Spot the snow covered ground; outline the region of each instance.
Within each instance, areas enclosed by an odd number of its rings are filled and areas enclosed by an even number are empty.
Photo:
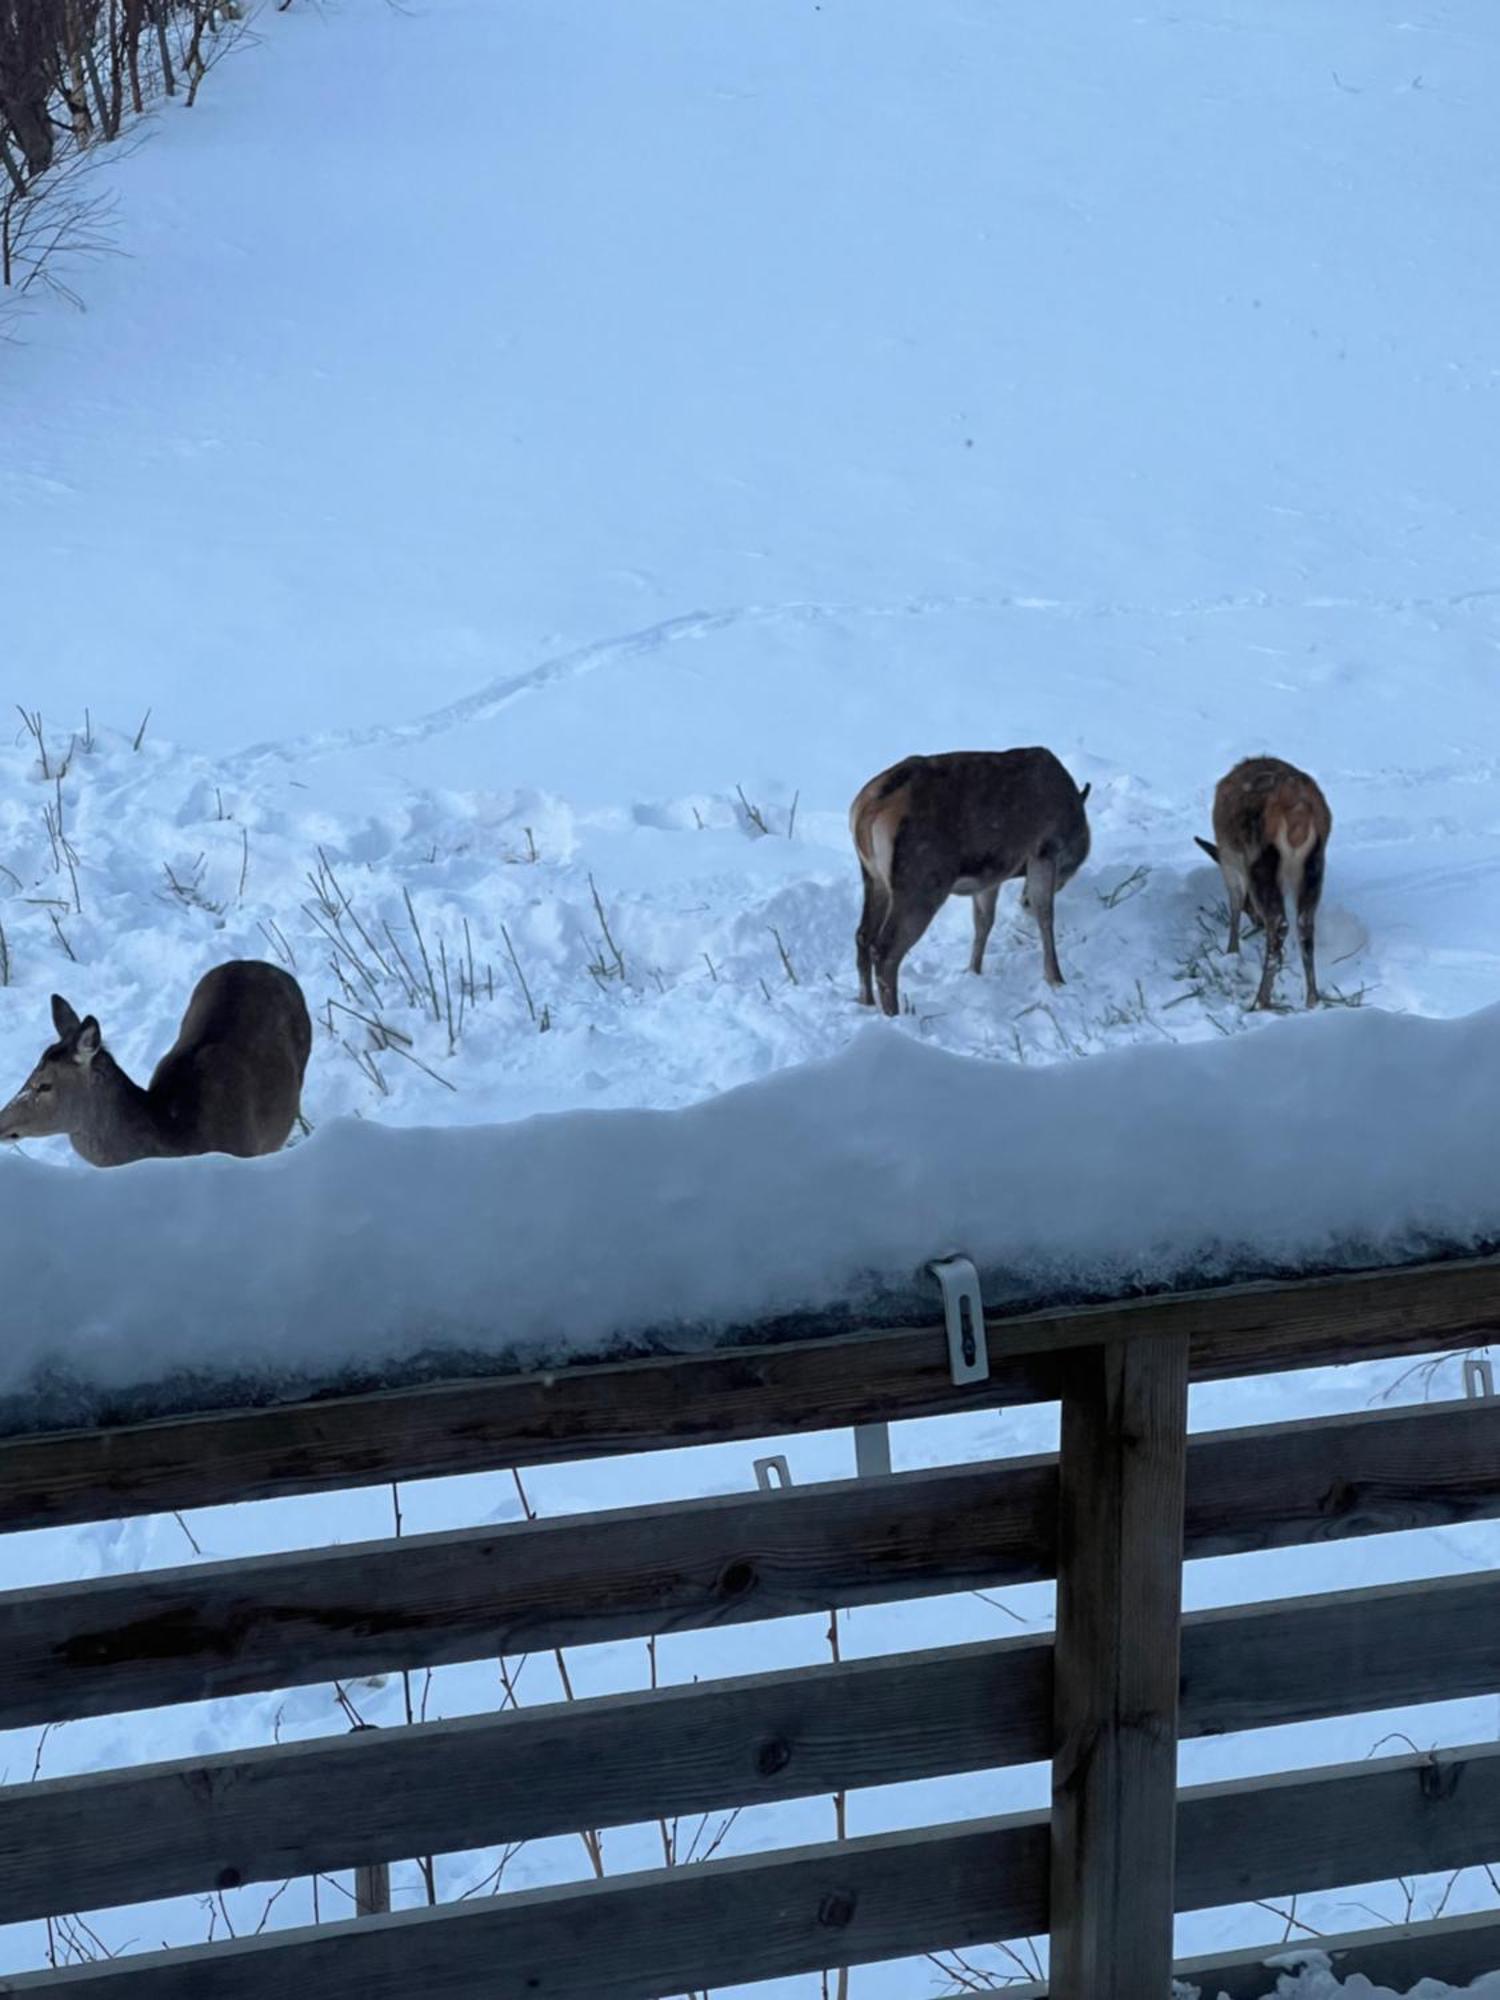
[[[856,875],[843,815],[861,781],[908,750],[1047,741],[1093,790],[1094,855],[1058,906],[1064,990],[1043,988],[1033,933],[1009,901],[982,981],[965,974],[967,911],[946,910],[908,963],[911,1016],[877,1033],[1007,1065],[1243,1035],[1256,962],[1224,959],[1216,878],[1195,848],[1214,779],[1236,755],[1268,748],[1317,772],[1336,816],[1321,948],[1334,1003],[1455,1017],[1500,1001],[1500,364],[1497,360],[1500,24],[1483,0],[1281,8],[1256,0],[1023,7],[994,0],[642,0],[435,0],[419,11],[347,4],[261,16],[258,41],[107,174],[126,256],[81,274],[89,312],[38,311],[0,353],[0,709],[40,713],[45,752],[19,724],[0,746],[0,1096],[47,1041],[51,991],[97,1013],[120,1060],[147,1069],[206,965],[240,952],[293,962],[322,1025],[306,1092],[312,1154],[340,1116],[405,1125],[482,1124],[556,1110],[679,1107],[845,1048],[863,1022],[852,1000]],[[45,1774],[267,1739],[342,1726],[330,1690],[68,1727],[43,1746]],[[1194,1567],[1198,1604],[1494,1564],[1500,1533],[1478,1526]],[[1424,1744],[1493,1736],[1493,1702],[1189,1746],[1187,1779],[1359,1756],[1390,1729]],[[729,1449],[535,1474],[531,1496],[546,1512],[744,1486],[751,1453]],[[384,1531],[383,1500],[337,1496],[195,1516],[188,1528],[210,1556]],[[8,1541],[6,1583],[180,1561],[193,1552],[172,1519]],[[1376,1367],[1199,1394],[1196,1424],[1253,1421],[1424,1394],[1427,1378]],[[1031,1771],[860,1797],[853,1831],[1039,1800]],[[965,1600],[853,1614],[849,1651],[1009,1631],[1006,1613]],[[903,1428],[901,1464],[1045,1447],[1046,1412]],[[516,1491],[500,1476],[405,1493],[412,1529],[515,1514]],[[0,1233],[49,1162],[63,1204],[95,1198],[85,1170],[55,1144],[0,1163]],[[826,1836],[832,1814],[821,1800],[742,1819],[730,1849]],[[182,1906],[94,1919],[110,1943],[204,1934],[209,1916]],[[664,1645],[668,1679],[744,1668],[744,1632]],[[1325,1931],[1404,1904],[1383,1887],[1309,1900],[1298,1916]],[[643,1648],[604,1647],[574,1662],[580,1693],[641,1683]],[[1185,1951],[1281,1932],[1262,1911],[1184,1922]],[[823,1654],[818,1620],[755,1628],[765,1666]],[[434,1714],[494,1705],[494,1667],[440,1673]],[[855,1973],[857,2000],[942,1988],[931,1966]],[[847,1437],[788,1445],[799,1480],[847,1472]],[[576,1842],[516,1856],[512,1887],[586,1866]],[[612,1871],[655,1859],[653,1830],[604,1836]],[[453,1003],[424,1004],[418,931]],[[35,1929],[0,1938],[0,1965],[36,1961]],[[490,1855],[450,1864],[445,1894],[485,1879]],[[400,1689],[354,1692],[372,1719],[395,1719]],[[12,1779],[32,1770],[36,1735],[0,1746]],[[309,1918],[304,1884],[270,1918]],[[1473,1874],[1447,1908],[1492,1900]],[[521,1698],[556,1692],[536,1660]],[[1006,1602],[1045,1621],[1044,1591]]]

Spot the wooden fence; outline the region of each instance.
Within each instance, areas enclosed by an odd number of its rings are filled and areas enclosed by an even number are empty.
[[[34,1725],[241,1692],[1057,1577],[1057,1632],[43,1781],[0,1790],[0,1923],[348,1869],[568,1832],[1050,1759],[1053,1808],[534,1891],[0,1979],[0,1991],[137,2000],[238,2000],[315,1992],[321,2000],[650,2000],[729,1984],[1050,1933],[1052,2000],[1166,2000],[1174,1912],[1500,1860],[1500,1745],[1177,1790],[1178,1739],[1500,1690],[1500,1572],[1180,1615],[1182,1560],[1500,1516],[1500,1404],[1492,1397],[1188,1436],[1189,1382],[1474,1345],[1500,1330],[1500,1263],[1482,1261],[988,1321],[988,1377],[957,1382],[941,1324],[0,1442],[0,1526],[8,1530],[1061,1398],[1060,1454],[102,1578],[0,1595],[0,1727]],[[1500,1912],[1322,1942],[1340,1966],[1398,1984],[1500,1969]],[[1266,1990],[1254,1956],[1176,1970],[1235,2000]]]

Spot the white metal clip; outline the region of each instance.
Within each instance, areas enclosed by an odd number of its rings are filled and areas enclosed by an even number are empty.
[[[1465,1358],[1463,1366],[1463,1377],[1466,1396],[1472,1399],[1493,1399],[1496,1394],[1494,1368],[1490,1358],[1479,1356],[1470,1356]]]
[[[985,1381],[990,1374],[981,1290],[975,1266],[967,1256],[956,1255],[933,1261],[928,1267],[942,1289],[952,1379],[955,1385]]]
[[[773,1490],[789,1488],[793,1483],[787,1459],[782,1453],[753,1460],[754,1470],[758,1487],[767,1493]]]

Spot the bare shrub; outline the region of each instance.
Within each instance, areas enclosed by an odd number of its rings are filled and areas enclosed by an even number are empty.
[[[67,270],[77,260],[110,249],[112,198],[89,185],[98,146],[118,139],[129,120],[140,117],[156,99],[178,99],[190,107],[210,69],[243,42],[246,30],[238,0],[0,0],[0,290],[18,298],[40,287],[79,303]]]

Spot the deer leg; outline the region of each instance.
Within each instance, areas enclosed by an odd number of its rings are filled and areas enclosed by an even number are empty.
[[[1247,885],[1244,875],[1237,871],[1225,870],[1224,875],[1229,911],[1229,928],[1227,950],[1230,955],[1239,955],[1241,927],[1246,905]]]
[[[889,897],[877,879],[862,865],[864,897],[862,912],[856,935],[856,950],[860,1005],[874,1006],[873,961],[876,941],[889,906]]]
[[[1064,982],[1057,957],[1054,932],[1054,901],[1057,882],[1057,867],[1055,857],[1047,855],[1032,858],[1028,863],[1026,873],[1026,893],[1028,904],[1036,917],[1042,941],[1045,978],[1050,985],[1061,986]]]
[[[1254,1006],[1255,1011],[1271,1009],[1275,980],[1280,970],[1288,925],[1277,849],[1271,847],[1262,851],[1253,865],[1251,873],[1251,897],[1261,919],[1265,940],[1262,974]]]
[[[1314,846],[1305,863],[1297,895],[1297,921],[1305,983],[1307,1008],[1317,1006],[1319,999],[1315,962],[1315,921],[1323,884],[1324,868],[1324,849],[1321,841]]]
[[[970,971],[976,975],[982,973],[985,951],[995,918],[1000,884],[995,884],[987,888],[976,891],[973,896],[974,941],[970,965]]]
[[[893,1016],[899,1012],[898,973],[904,957],[925,932],[947,896],[947,887],[925,884],[915,887],[904,885],[892,887],[889,907],[874,947],[874,971],[880,1006],[885,1014]]]

